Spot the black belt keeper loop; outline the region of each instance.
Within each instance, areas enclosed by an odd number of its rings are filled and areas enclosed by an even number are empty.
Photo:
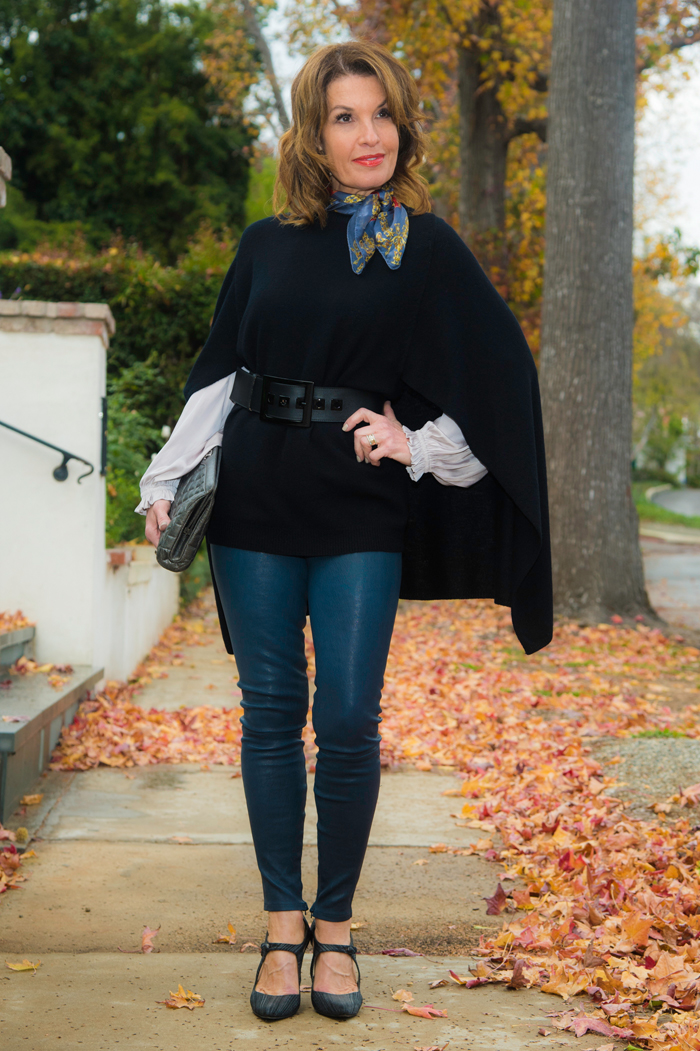
[[[316,386],[313,381],[292,379],[252,373],[237,370],[230,399],[234,403],[259,414],[261,420],[299,427],[307,427],[316,422],[344,423],[347,418],[361,407],[383,415],[384,396],[373,392],[350,388]]]

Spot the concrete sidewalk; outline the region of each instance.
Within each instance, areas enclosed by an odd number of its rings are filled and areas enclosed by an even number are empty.
[[[3,981],[2,1044],[8,1049],[110,1051],[126,1048],[136,1051],[242,1051],[271,1051],[280,1047],[308,1051],[400,1051],[449,1044],[450,1051],[517,1051],[521,1049],[598,1048],[603,1038],[589,1035],[578,1040],[553,1028],[546,1012],[563,1009],[562,1000],[529,991],[512,992],[494,985],[467,990],[454,984],[431,990],[428,982],[446,977],[450,968],[465,974],[468,962],[465,958],[397,959],[378,956],[360,958],[365,1005],[357,1017],[347,1022],[334,1022],[316,1015],[305,992],[298,1016],[273,1024],[262,1023],[251,1012],[247,1001],[257,959],[231,952],[224,957],[212,953],[127,956],[112,953],[46,956],[36,975],[13,974],[8,982]],[[430,1003],[447,1012],[447,1017],[428,1020],[400,1013],[391,993],[399,988],[411,991],[416,1004]],[[164,1000],[180,984],[206,998],[204,1008],[171,1010],[155,1001]],[[307,966],[301,980],[308,981]],[[541,1027],[550,1035],[537,1035]]]
[[[467,990],[452,983],[431,991],[428,982],[468,972],[471,949],[485,931],[501,928],[500,919],[486,916],[484,898],[495,891],[500,867],[479,857],[429,852],[436,841],[462,847],[485,834],[455,825],[461,799],[441,794],[460,782],[449,774],[406,771],[384,774],[378,814],[355,902],[358,944],[366,1005],[356,1019],[342,1024],[316,1016],[305,993],[299,1016],[273,1026],[258,1021],[249,1009],[248,998],[258,959],[256,948],[240,953],[245,942],[259,943],[265,932],[258,876],[239,778],[219,767],[207,772],[191,766],[157,766],[124,772],[104,769],[75,774],[53,773],[39,783],[46,796],[32,819],[39,837],[36,859],[24,863],[31,877],[21,891],[5,894],[0,904],[0,935],[4,960],[42,962],[36,974],[4,972],[0,981],[0,1018],[3,1049],[37,1051],[56,1049],[193,1051],[196,1047],[258,1051],[286,1048],[322,1051],[335,1047],[357,1051],[404,1051],[449,1043],[450,1051],[515,1051],[522,1048],[599,1047],[600,1037],[576,1038],[553,1028],[546,1013],[564,1009],[562,1000],[532,991],[511,992],[496,985]],[[428,1021],[401,1013],[391,994],[399,988],[409,989],[417,1005],[432,1003],[449,1016]],[[207,1000],[203,1009],[173,1011],[160,1004],[181,983]],[[316,850],[309,844],[304,857],[304,883],[309,902],[314,897]],[[152,956],[137,953],[143,926],[160,927]],[[404,947],[426,954],[410,959],[382,956],[382,949]],[[213,943],[230,921],[238,933],[234,947]],[[310,807],[306,837],[311,844],[313,811]],[[308,981],[308,957],[302,981]]]
[[[9,1051],[158,1049],[188,1051],[196,1048],[265,1051],[282,1048],[324,1051],[334,1047],[356,1051],[405,1051],[449,1044],[449,1051],[515,1051],[522,1048],[597,1048],[604,1039],[591,1035],[578,1040],[553,1028],[547,1014],[567,1006],[557,997],[490,986],[467,990],[454,984],[430,990],[429,981],[449,977],[449,968],[466,975],[479,935],[501,927],[500,919],[486,915],[484,898],[495,892],[501,867],[480,857],[429,852],[436,842],[462,848],[489,834],[457,825],[462,798],[442,795],[461,784],[450,770],[427,773],[410,770],[385,773],[370,845],[355,901],[355,941],[359,949],[366,1005],[356,1019],[342,1024],[316,1016],[305,993],[299,1016],[273,1026],[258,1021],[249,1009],[248,998],[259,957],[255,949],[240,953],[245,942],[259,943],[266,933],[260,886],[239,774],[233,768],[165,765],[119,770],[102,768],[82,773],[51,773],[36,783],[45,799],[8,824],[30,828],[37,857],[24,862],[29,881],[0,899],[0,961],[42,960],[36,975],[0,970],[0,1043]],[[225,655],[212,609],[205,611],[202,645],[186,647],[165,678],[150,682],[136,699],[146,707],[238,703],[234,664]],[[316,864],[313,793],[309,792],[303,872],[306,900],[313,902]],[[426,1020],[400,1013],[391,993],[401,987],[412,991],[415,1005],[430,1003],[449,1013],[447,1019]],[[203,1009],[173,1011],[158,1003],[181,983],[207,1000]],[[153,942],[158,952],[144,957],[138,951],[143,925],[161,929]],[[401,947],[426,955],[406,959],[383,956],[381,950]],[[238,932],[235,946],[214,943],[230,922]]]

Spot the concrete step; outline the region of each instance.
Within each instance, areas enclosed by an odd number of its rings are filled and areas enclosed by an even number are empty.
[[[33,648],[36,627],[32,625],[10,631],[0,631],[0,670],[6,669],[22,656],[30,656]]]
[[[241,955],[236,946],[225,953],[126,955],[117,953],[43,954],[37,973],[8,973],[0,1016],[15,1049],[50,1051],[63,1047],[73,1051],[192,1051],[198,1047],[214,1051],[336,1051],[404,1051],[449,1046],[449,1051],[521,1051],[568,1048],[584,1051],[600,1047],[602,1036],[591,1033],[577,1040],[572,1033],[556,1031],[549,1013],[568,1007],[559,999],[528,988],[513,992],[501,985],[487,985],[469,991],[449,980],[449,969],[468,976],[469,959],[455,957],[406,959],[364,955],[359,958],[365,1004],[357,1017],[347,1022],[332,1021],[314,1013],[308,992],[303,992],[301,1011],[290,1019],[270,1024],[258,1020],[247,1003],[259,958],[254,952]],[[410,991],[415,1005],[433,1004],[448,1016],[429,1020],[401,1013],[392,993],[400,988]],[[170,1010],[161,1003],[179,983],[206,999],[203,1007],[193,1010]],[[305,956],[301,982],[308,984],[310,955]],[[448,985],[431,990],[430,981],[447,979]],[[549,1040],[537,1034],[544,1028]]]
[[[0,823],[4,824],[19,804],[22,795],[29,791],[45,768],[60,736],[61,729],[73,720],[79,704],[89,691],[103,676],[103,669],[78,664],[64,685],[58,688],[51,685],[45,674],[11,675],[3,679],[11,684],[0,691]]]

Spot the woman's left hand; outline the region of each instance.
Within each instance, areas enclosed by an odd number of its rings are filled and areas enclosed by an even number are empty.
[[[393,411],[390,401],[385,401],[383,415],[361,408],[351,415],[345,422],[342,430],[349,431],[363,422],[369,426],[359,428],[353,433],[355,451],[358,462],[364,462],[379,466],[382,458],[387,457],[394,459],[406,466],[411,465],[411,456],[407,437]],[[371,435],[373,437],[376,447],[368,440]]]

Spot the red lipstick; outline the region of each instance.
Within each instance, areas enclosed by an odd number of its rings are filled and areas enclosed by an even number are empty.
[[[354,159],[354,163],[358,163],[368,167],[373,167],[381,164],[384,159],[385,154],[374,154],[372,155],[367,155],[360,157]]]

